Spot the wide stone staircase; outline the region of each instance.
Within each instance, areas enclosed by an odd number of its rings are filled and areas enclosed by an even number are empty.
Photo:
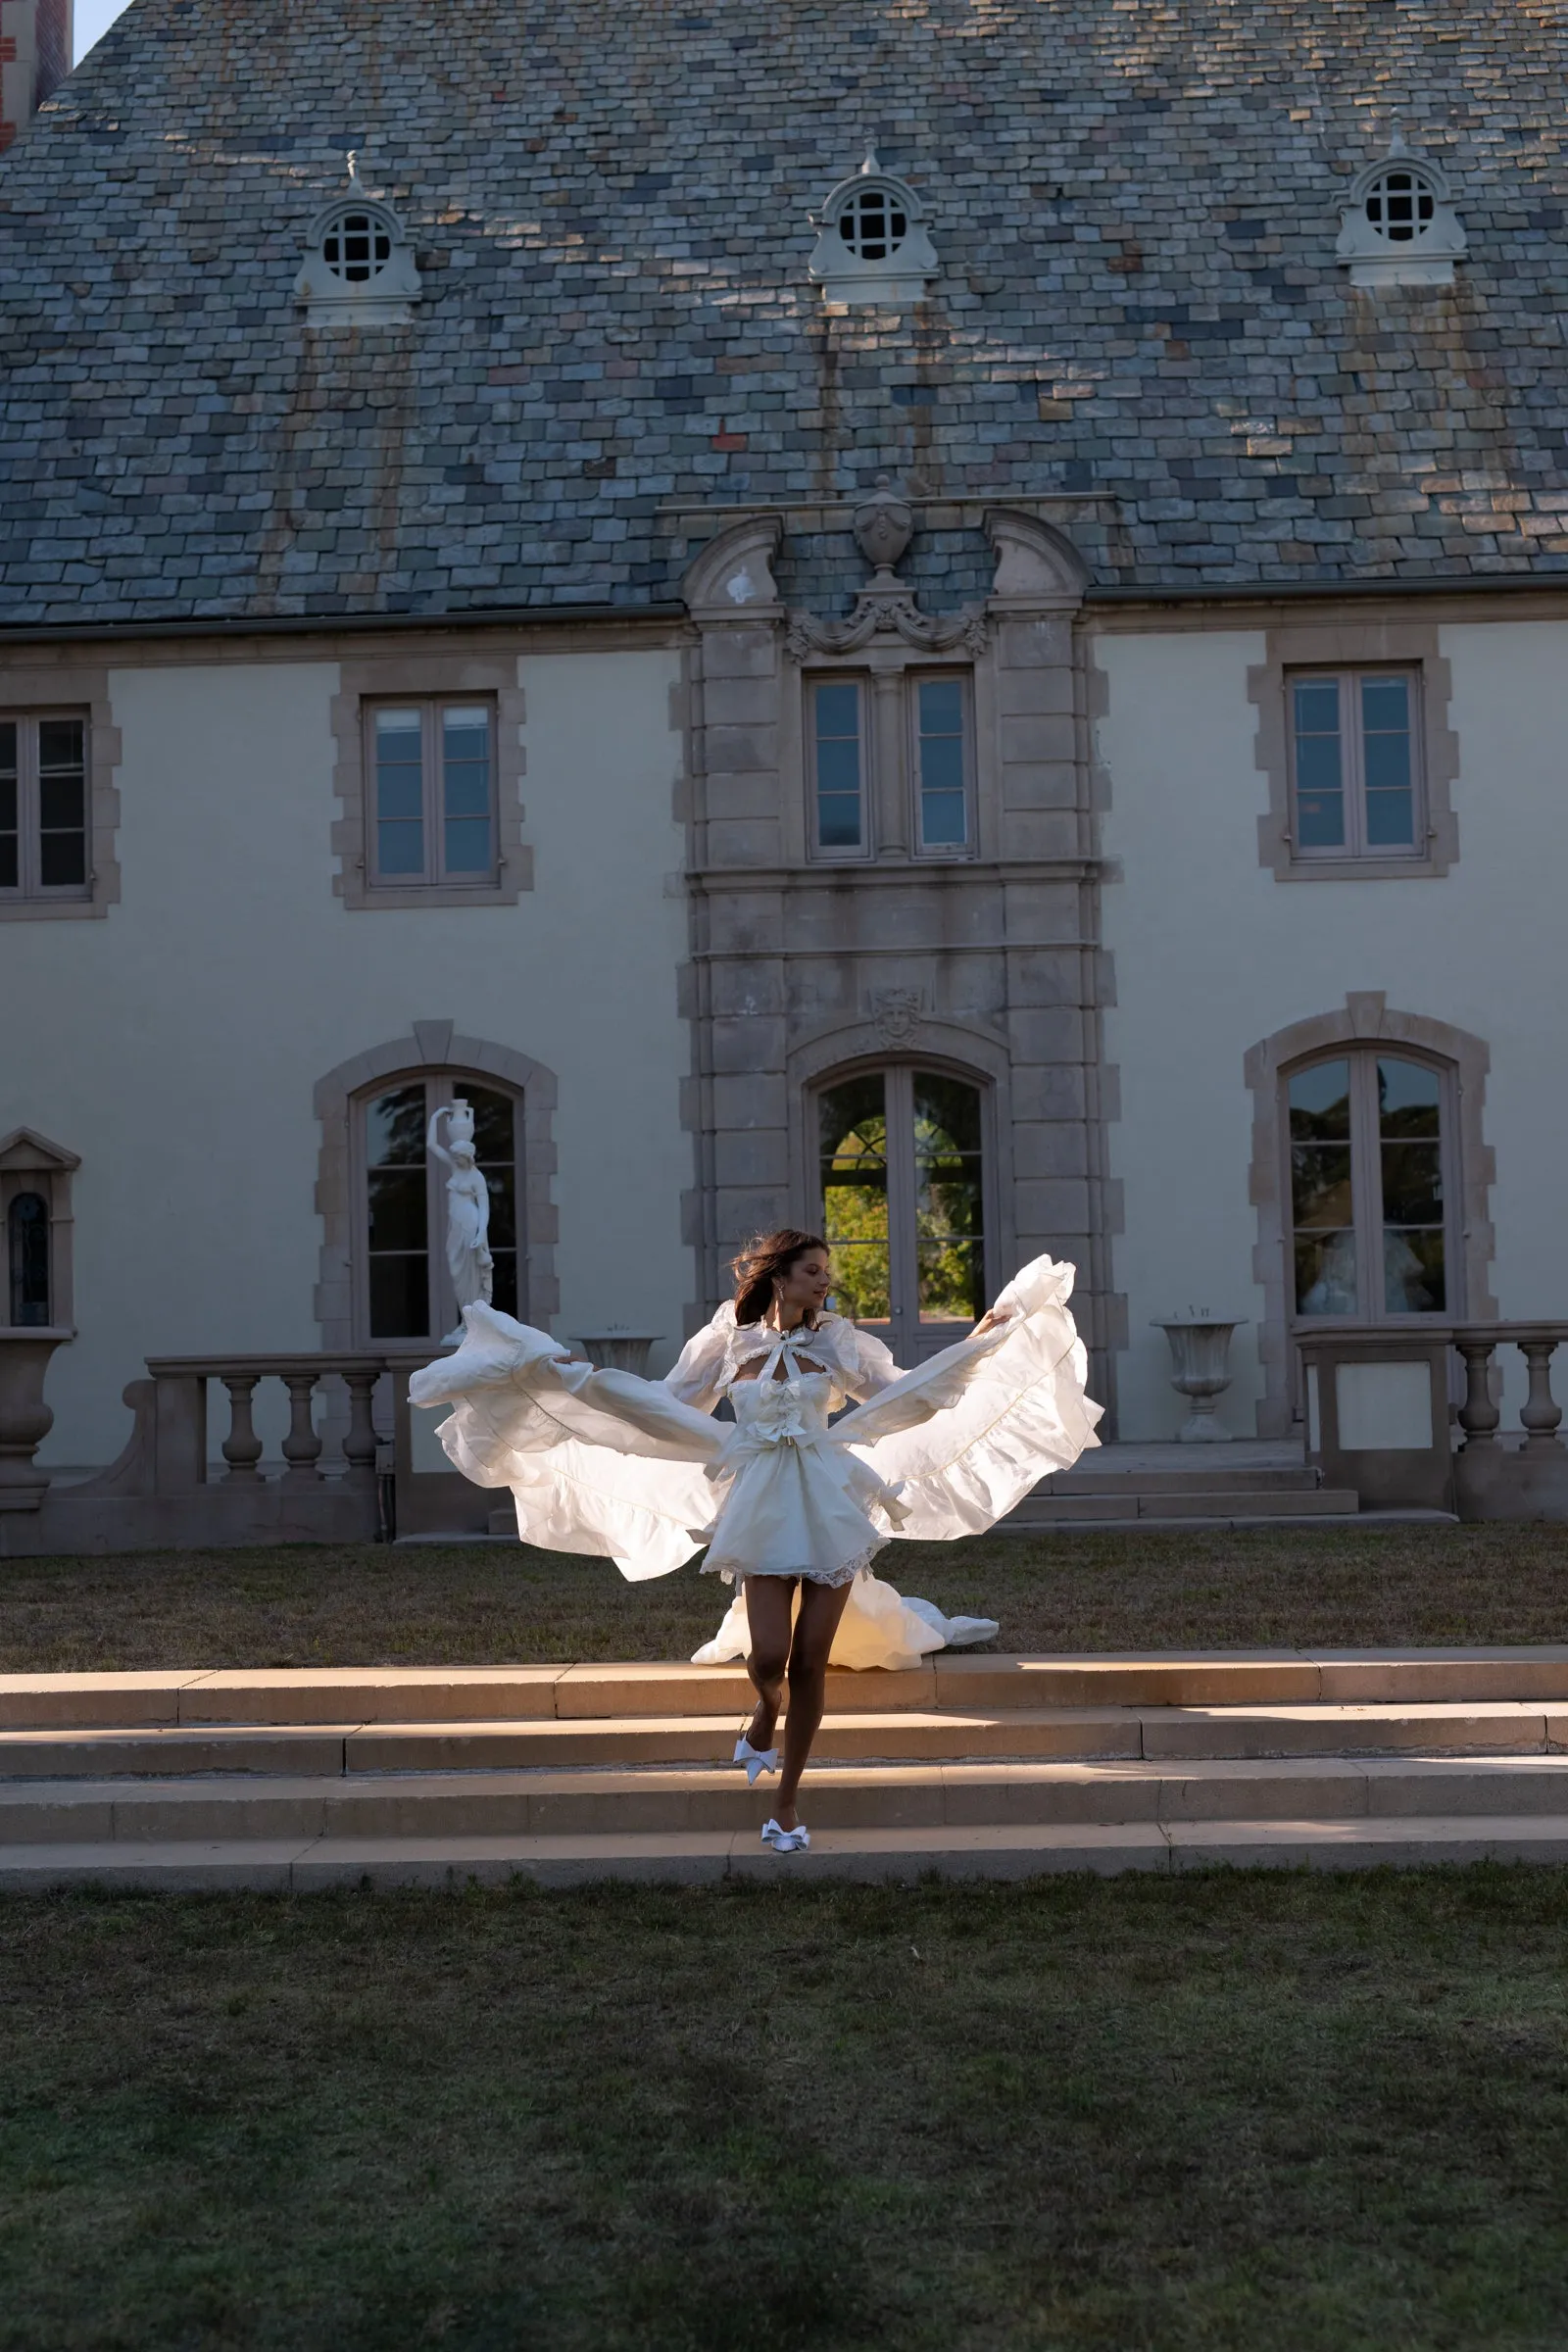
[[[360,1883],[442,1885],[521,1875],[552,1885],[598,1879],[1019,1877],[1052,1870],[1175,1870],[1218,1862],[1346,1866],[1481,1858],[1568,1860],[1568,1645],[1512,1648],[1021,1657],[945,1652],[911,1673],[836,1673],[802,1806],[815,1840],[809,1854],[775,1857],[758,1842],[771,1783],[751,1789],[728,1760],[751,1694],[740,1669],[652,1664],[155,1672],[0,1676],[0,1888],[70,1885],[302,1889]]]

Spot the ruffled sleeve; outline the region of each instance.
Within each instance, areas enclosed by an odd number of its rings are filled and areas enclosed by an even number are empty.
[[[835,1319],[834,1332],[837,1364],[846,1394],[860,1403],[870,1399],[901,1377],[893,1355],[882,1340],[844,1319]]]
[[[734,1327],[734,1305],[726,1301],[713,1318],[688,1341],[675,1364],[664,1377],[663,1385],[683,1403],[696,1410],[710,1412],[716,1404],[724,1383],[730,1340]]]

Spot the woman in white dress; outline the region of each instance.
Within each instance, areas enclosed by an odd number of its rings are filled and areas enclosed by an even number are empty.
[[[824,1308],[832,1281],[830,1252],[819,1237],[790,1229],[759,1238],[735,1262],[737,1294],[688,1345],[663,1383],[578,1363],[549,1338],[481,1303],[466,1306],[460,1351],[413,1376],[411,1401],[457,1407],[438,1433],[451,1459],[479,1485],[512,1487],[521,1538],[544,1547],[610,1554],[632,1580],[664,1574],[707,1545],[705,1569],[741,1588],[719,1641],[697,1656],[735,1654],[744,1642],[758,1705],[734,1754],[752,1781],[779,1766],[772,1740],[787,1679],[789,1698],[778,1798],[762,1839],[784,1853],[810,1844],[796,1808],[797,1788],[821,1718],[828,1663],[906,1664],[952,1639],[981,1639],[997,1630],[990,1620],[949,1622],[869,1576],[869,1561],[895,1536],[944,1540],[991,1527],[1047,1472],[1069,1465],[1094,1439],[1099,1409],[1084,1396],[1085,1355],[1066,1306],[1074,1269],[1041,1257],[1022,1270],[965,1340],[904,1374],[878,1340]],[[730,1399],[732,1423],[711,1417],[721,1396]]]

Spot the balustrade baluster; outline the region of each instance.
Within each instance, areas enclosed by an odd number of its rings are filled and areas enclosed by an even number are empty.
[[[314,1370],[282,1374],[289,1396],[291,1425],[281,1447],[287,1464],[283,1482],[287,1486],[313,1485],[320,1481],[322,1475],[317,1466],[323,1443],[314,1424],[313,1398],[318,1376]]]
[[[373,1415],[373,1394],[380,1375],[379,1368],[347,1371],[344,1375],[350,1397],[350,1427],[341,1442],[347,1465],[347,1481],[357,1486],[373,1487],[378,1444]]]
[[[220,1450],[228,1466],[223,1483],[259,1483],[258,1465],[263,1451],[262,1442],[255,1430],[252,1415],[252,1401],[259,1375],[220,1375],[229,1397],[230,1427]]]
[[[1519,1340],[1519,1346],[1528,1367],[1528,1396],[1520,1411],[1520,1421],[1527,1433],[1525,1451],[1532,1453],[1546,1449],[1562,1451],[1562,1443],[1556,1433],[1563,1416],[1563,1407],[1553,1399],[1549,1365],[1557,1342],[1549,1339]]]
[[[1469,1446],[1494,1444],[1501,1416],[1500,1408],[1492,1396],[1490,1373],[1495,1346],[1495,1341],[1458,1340],[1456,1344],[1466,1365],[1466,1395],[1458,1412],[1459,1423]]]

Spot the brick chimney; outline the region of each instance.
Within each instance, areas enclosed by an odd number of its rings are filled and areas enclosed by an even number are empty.
[[[73,0],[0,0],[0,153],[10,145],[38,106],[71,72],[73,45]]]

